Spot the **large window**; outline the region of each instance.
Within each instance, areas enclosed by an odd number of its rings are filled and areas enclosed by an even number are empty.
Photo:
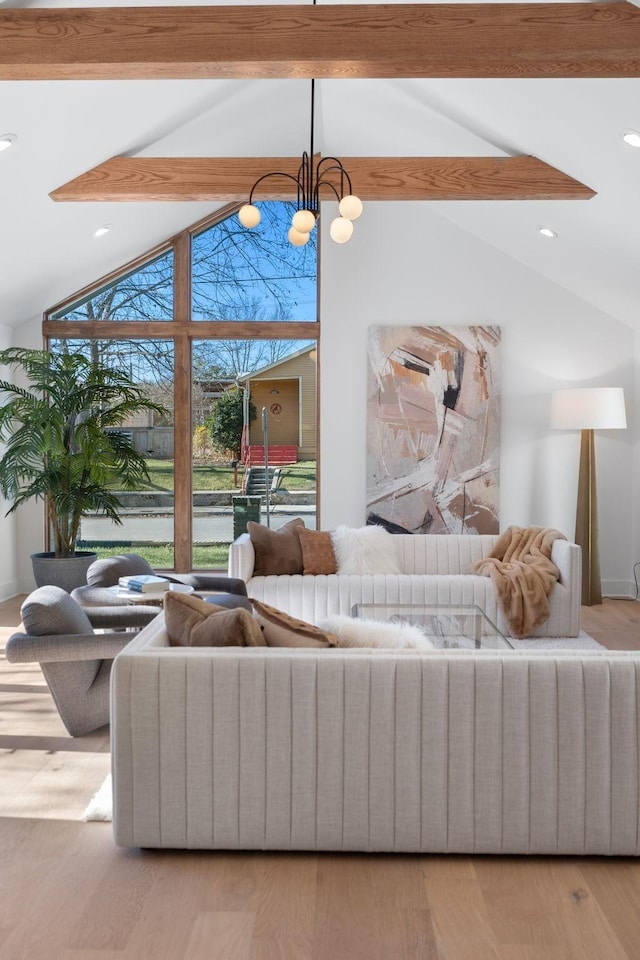
[[[124,370],[168,411],[164,416],[122,426],[147,461],[150,479],[146,489],[122,495],[121,527],[96,516],[83,521],[81,540],[103,555],[124,551],[140,552],[156,567],[166,569],[226,569],[228,545],[250,517],[277,526],[300,515],[308,526],[316,527],[317,425],[317,321],[316,236],[300,251],[286,241],[290,204],[264,203],[261,227],[246,232],[229,210],[225,217],[195,225],[161,248],[51,309],[42,326],[50,349],[80,350]]]

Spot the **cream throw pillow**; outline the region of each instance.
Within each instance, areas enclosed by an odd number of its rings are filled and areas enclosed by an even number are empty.
[[[352,528],[340,525],[332,534],[332,538],[337,565],[337,574],[401,574],[395,537],[380,526],[371,525],[360,528]]]

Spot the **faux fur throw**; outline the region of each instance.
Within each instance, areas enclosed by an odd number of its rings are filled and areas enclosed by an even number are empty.
[[[321,622],[320,627],[330,632],[337,640],[336,646],[345,648],[352,647],[383,648],[387,647],[398,648],[408,648],[421,650],[434,649],[434,644],[429,640],[418,626],[405,622],[399,623],[358,618],[353,618],[343,615],[332,615]]]
[[[473,565],[472,572],[492,578],[499,604],[512,636],[519,638],[526,637],[549,617],[549,597],[555,583],[559,577],[559,570],[551,560],[551,550],[554,539],[567,539],[557,530],[534,526],[524,528],[510,525],[499,538],[490,554]]]

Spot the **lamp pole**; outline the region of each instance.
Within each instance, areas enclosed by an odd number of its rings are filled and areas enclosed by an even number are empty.
[[[598,534],[597,496],[594,429],[582,429],[581,435],[575,537],[575,542],[582,548],[582,604],[589,606],[602,603],[601,576],[600,568]]]
[[[623,387],[597,387],[593,388],[566,388],[553,391],[551,407],[551,428],[581,431],[581,437],[576,515],[575,541],[582,549],[582,604],[589,606],[602,603],[602,594],[599,556],[594,429],[626,429],[626,417]]]

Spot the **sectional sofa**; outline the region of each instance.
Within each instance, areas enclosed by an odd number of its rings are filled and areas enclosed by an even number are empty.
[[[134,638],[113,663],[111,699],[115,840],[120,845],[137,847],[434,852],[443,853],[638,855],[640,843],[640,657],[623,652],[441,651],[170,647],[162,615]]]

